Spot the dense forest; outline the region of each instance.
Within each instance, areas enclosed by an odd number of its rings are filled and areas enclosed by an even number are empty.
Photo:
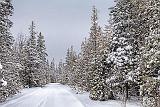
[[[141,102],[144,107],[160,107],[160,0],[115,0],[115,6],[110,8],[110,17],[109,24],[106,24],[105,28],[101,27],[98,21],[99,17],[95,6],[93,6],[92,11],[90,33],[81,44],[81,52],[77,54],[72,45],[66,52],[66,58],[57,65],[55,63],[54,59],[50,62],[48,62],[44,36],[42,32],[37,31],[33,20],[28,28],[29,35],[19,34],[15,40],[10,30],[14,22],[9,19],[13,12],[13,6],[10,0],[2,0],[0,3],[0,60],[2,67],[0,67],[0,102],[4,102],[9,97],[17,93],[23,88],[42,87],[49,83],[59,83],[70,86],[79,93],[89,92],[90,99],[102,101],[113,100],[120,100],[125,101],[135,99]],[[2,84],[5,80],[7,84]]]

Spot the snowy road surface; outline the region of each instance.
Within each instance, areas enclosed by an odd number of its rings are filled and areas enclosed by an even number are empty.
[[[2,103],[1,102],[0,107],[123,107],[122,102],[120,101],[103,101],[94,101],[89,99],[89,94],[87,93],[79,94],[75,94],[76,92],[72,90],[68,87],[60,84],[48,84],[50,85],[46,85],[46,87],[42,88],[36,88],[26,89],[22,90],[22,92],[9,99],[4,103]],[[136,102],[128,102],[127,105],[127,107],[142,107]]]
[[[43,88],[36,88],[38,89],[31,91],[33,92],[28,92],[23,95],[20,97],[13,99],[9,101],[4,104],[0,105],[0,107],[84,107],[79,100],[75,97],[74,96],[74,95],[67,90],[61,87],[60,85],[56,84],[57,85],[52,85],[52,87],[51,88],[48,84],[48,86]]]

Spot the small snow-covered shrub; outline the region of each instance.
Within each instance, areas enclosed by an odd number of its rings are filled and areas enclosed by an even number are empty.
[[[153,97],[143,97],[143,107],[157,107],[156,104],[156,99]]]

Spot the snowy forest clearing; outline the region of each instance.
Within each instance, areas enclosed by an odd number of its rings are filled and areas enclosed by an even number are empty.
[[[22,90],[22,92],[9,99],[5,102],[1,104],[0,103],[0,107],[122,107],[122,103],[119,101],[109,101],[101,102],[90,100],[88,96],[88,93],[82,94],[76,94],[69,88],[63,85],[54,83],[56,84],[50,84],[43,88],[36,88],[26,89]],[[127,107],[141,107],[136,103],[129,103],[128,102]]]

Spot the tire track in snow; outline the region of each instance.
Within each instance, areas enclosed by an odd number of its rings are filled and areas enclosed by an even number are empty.
[[[14,99],[1,106],[0,104],[0,107],[84,107],[80,101],[70,92],[61,85],[50,85],[52,86],[47,86],[43,88],[37,89],[36,90],[36,91],[30,93],[16,99]]]
[[[68,90],[60,88],[58,88],[56,89],[56,88],[52,90],[52,94],[48,97],[48,101],[47,101],[45,106],[43,107],[84,107],[80,101],[73,95],[72,96],[72,92],[71,94]]]

